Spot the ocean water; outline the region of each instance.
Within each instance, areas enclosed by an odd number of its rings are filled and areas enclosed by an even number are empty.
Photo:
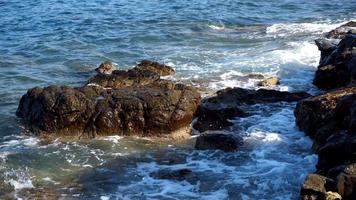
[[[314,94],[319,92],[311,83],[319,58],[319,53],[313,41],[324,33],[356,17],[356,4],[354,0],[275,1],[189,0],[149,0],[145,1],[99,0],[76,1],[72,0],[22,1],[18,0],[0,1],[0,199],[26,199],[39,195],[55,198],[72,199],[223,199],[298,199],[299,187],[306,175],[314,171],[317,158],[311,151],[311,141],[295,126],[293,114],[295,103],[280,103],[250,106],[245,109],[256,114],[247,118],[233,120],[234,126],[230,132],[244,136],[245,145],[238,151],[229,154],[219,151],[197,151],[192,148],[194,138],[184,141],[169,141],[159,142],[144,138],[128,138],[117,136],[99,138],[89,141],[42,141],[35,137],[25,136],[19,119],[14,116],[20,98],[29,88],[54,84],[70,85],[74,86],[83,84],[93,73],[93,69],[102,61],[111,60],[123,69],[128,69],[143,59],[157,60],[173,66],[178,73],[170,78],[211,92],[227,87],[256,88],[256,80],[243,77],[254,72],[269,76],[276,75],[281,78],[281,85],[270,89],[289,91],[307,91]],[[184,169],[192,170],[193,176],[184,181],[158,179],[155,173],[164,170]]]

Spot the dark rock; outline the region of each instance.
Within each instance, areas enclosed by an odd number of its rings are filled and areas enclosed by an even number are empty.
[[[316,44],[318,48],[321,53],[320,59],[319,63],[326,63],[325,58],[333,52],[337,47],[338,40],[337,43],[335,40],[331,40],[323,38],[324,39],[319,39],[315,40],[315,44]]]
[[[195,88],[172,82],[168,80],[163,80],[155,73],[145,70],[132,69],[128,71],[121,71],[117,70],[110,74],[99,74],[90,79],[87,86],[79,87],[75,88],[63,86],[51,86],[43,88],[38,87],[31,89],[21,98],[17,113],[19,117],[23,118],[26,125],[31,131],[37,134],[48,136],[93,137],[97,135],[141,135],[148,136],[153,135],[168,134],[188,126],[191,122],[194,113],[200,101],[200,95]]]
[[[324,145],[319,148],[317,152],[319,156],[317,167],[320,171],[327,171],[332,168],[346,163],[351,163],[356,162],[356,134],[348,132],[342,131],[337,133],[330,136]]]
[[[300,192],[302,200],[325,200],[326,198],[326,192],[333,188],[334,184],[333,180],[323,176],[316,174],[309,174],[303,184]]]
[[[161,76],[165,76],[174,75],[175,73],[174,69],[172,67],[162,64],[161,64],[157,62],[146,60],[144,60],[136,66],[135,69],[143,70],[147,70],[155,73]]]
[[[337,178],[337,189],[338,193],[344,197],[346,199],[356,199],[356,162],[345,167],[344,171],[342,173],[341,172]]]
[[[176,170],[172,170],[174,171],[168,170],[163,170],[156,172],[152,174],[151,175],[158,178],[159,179],[164,179],[173,180],[182,181],[188,179],[194,178],[194,176],[191,170],[189,169],[180,169]]]
[[[342,25],[339,27],[331,31],[326,34],[326,37],[329,38],[343,39],[347,33],[356,33],[356,22],[352,21],[351,21],[347,23]]]
[[[104,63],[100,64],[98,68],[97,68],[94,70],[101,74],[110,74],[116,69],[115,67],[111,61],[105,61]]]
[[[228,152],[229,151],[233,151],[238,149],[243,144],[243,140],[241,137],[232,135],[231,134],[217,133],[210,133],[206,134],[203,134],[198,136],[196,140],[195,148],[199,150],[206,150],[217,149]]]
[[[197,130],[201,132],[208,130],[218,130],[226,127],[232,125],[228,120],[237,117],[244,117],[249,115],[239,108],[239,106],[244,105],[248,105],[260,103],[271,103],[281,101],[285,101],[289,102],[293,101],[297,101],[310,96],[310,95],[304,92],[293,93],[262,89],[256,90],[251,90],[239,88],[229,88],[222,90],[218,91],[215,96],[210,97],[203,99],[195,115],[197,119],[193,126]]]
[[[98,74],[93,77],[89,79],[88,84],[93,85],[97,85],[106,88],[115,89],[119,89],[127,87],[136,86],[134,87],[148,85],[160,80],[160,76],[153,72],[146,70],[138,70],[132,69],[127,71],[120,70],[116,70],[111,73],[113,74]],[[172,87],[173,86],[173,82],[168,82],[171,83]]]
[[[313,83],[318,87],[322,89],[331,89],[349,85],[354,84],[354,80],[356,80],[356,34],[347,34],[340,42],[336,47],[331,44],[327,44],[324,39],[323,42],[319,41],[316,42],[318,46],[321,51],[321,57],[319,65],[314,78]]]
[[[275,86],[280,84],[278,77],[272,77],[268,78],[258,83],[258,86],[265,86],[263,87],[271,86]]]

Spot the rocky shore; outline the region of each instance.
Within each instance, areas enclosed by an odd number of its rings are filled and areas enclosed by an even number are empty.
[[[162,76],[169,76],[175,73],[174,69],[166,65],[151,61],[144,60],[132,69],[126,70],[119,70],[110,62],[103,63],[96,69],[97,74],[89,79],[87,83],[80,87],[59,86],[37,87],[30,89],[21,99],[16,113],[18,117],[22,118],[27,131],[41,137],[95,138],[96,136],[119,135],[157,136],[162,137],[171,136],[182,132],[186,135],[190,134],[192,128],[198,135],[195,146],[196,150],[218,149],[224,151],[236,151],[243,143],[242,137],[236,134],[228,134],[221,130],[229,129],[232,124],[229,120],[238,117],[242,118],[253,115],[243,108],[257,104],[265,104],[279,102],[298,102],[294,112],[297,126],[313,139],[313,150],[319,157],[316,172],[307,176],[300,191],[301,199],[305,200],[320,199],[356,199],[356,73],[356,22],[350,22],[326,34],[324,38],[315,41],[321,53],[320,62],[313,83],[324,92],[316,97],[304,92],[286,92],[264,89],[253,90],[238,88],[228,88],[217,91],[214,95],[201,99],[201,95],[197,88],[162,78]],[[192,172],[183,169],[172,173],[160,174],[165,179],[183,179]],[[257,86],[266,86],[279,84],[279,80],[274,77],[259,82]]]
[[[317,171],[307,177],[301,189],[301,199],[305,200],[318,199],[336,200],[337,199],[356,199],[356,91],[356,87],[355,83],[356,73],[356,36],[355,32],[356,22],[350,22],[326,34],[325,38],[316,40],[316,44],[321,52],[320,62],[313,82],[319,88],[325,90],[323,94],[307,98],[298,102],[295,111],[296,123],[300,128],[304,132],[314,140],[313,150],[319,157],[317,165]]]

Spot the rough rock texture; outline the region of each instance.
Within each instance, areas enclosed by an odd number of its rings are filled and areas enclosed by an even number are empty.
[[[335,184],[329,191],[320,196],[314,191],[310,196],[301,194],[301,199],[345,199],[347,200],[356,199],[356,113],[356,87],[354,83],[356,72],[356,35],[352,33],[346,33],[346,27],[352,26],[356,27],[356,22],[351,22],[344,26],[328,33],[328,37],[338,38],[342,38],[341,42],[335,45],[335,40],[322,39],[315,41],[321,53],[320,64],[316,73],[314,81],[315,85],[322,89],[331,89],[327,93],[304,99],[298,103],[295,110],[296,124],[308,135],[314,140],[313,148],[315,152],[319,157],[317,165],[317,173],[331,179]],[[306,179],[305,184],[310,180]]]
[[[334,181],[326,177],[316,174],[309,174],[306,178],[302,186],[301,191],[301,200],[308,200],[312,199],[317,200],[322,200],[326,199],[327,194],[326,194],[330,189],[334,189],[335,185]]]
[[[322,89],[331,89],[349,85],[354,84],[354,80],[356,80],[356,34],[346,34],[339,44],[335,45],[331,42],[325,39],[317,40],[316,43],[318,47],[321,52],[321,57],[319,65],[315,75],[313,83],[318,87]]]
[[[356,22],[352,21],[351,21],[347,23],[342,25],[339,27],[327,33],[325,36],[328,38],[343,39],[347,33],[356,33]]]
[[[242,105],[250,105],[260,103],[271,103],[281,101],[285,101],[289,102],[293,101],[297,101],[310,96],[310,95],[304,92],[293,93],[276,91],[274,90],[261,89],[257,90],[251,90],[239,88],[229,88],[222,90],[218,91],[215,96],[210,97],[203,99],[196,113],[196,121],[193,126],[197,130],[201,132],[208,130],[218,130],[226,127],[232,125],[228,120],[237,117],[243,117],[249,115],[239,108]]]
[[[343,172],[341,172],[337,178],[337,190],[339,194],[348,199],[356,199],[356,163],[354,163],[349,165],[344,168]]]
[[[97,135],[141,135],[145,136],[167,134],[188,126],[191,122],[194,113],[200,101],[200,95],[195,88],[172,82],[168,80],[162,80],[157,73],[146,70],[140,70],[136,68],[128,71],[113,71],[112,74],[99,74],[90,79],[87,86],[74,88],[65,86],[51,86],[43,88],[38,87],[31,89],[21,98],[17,113],[19,117],[23,118],[26,125],[31,131],[37,134],[49,136],[60,136],[67,135],[73,137],[94,137]]]
[[[106,74],[111,74],[115,69],[116,71],[116,68],[111,61],[105,61],[104,63],[100,64],[98,68],[95,69],[95,71],[99,72],[97,73]]]
[[[268,78],[258,83],[258,86],[265,86],[263,87],[271,86],[275,86],[280,84],[280,82],[278,78],[279,77],[272,77]]]
[[[231,134],[217,133],[208,133],[206,134],[202,134],[197,137],[195,147],[196,149],[201,150],[217,149],[228,152],[228,151],[232,151],[236,150],[243,144],[243,140],[241,137],[232,135]]]
[[[169,66],[162,64],[161,64],[157,62],[147,60],[140,61],[142,62],[138,64],[136,68],[142,70],[147,70],[156,73],[161,76],[166,76],[175,74],[175,72],[173,68]]]

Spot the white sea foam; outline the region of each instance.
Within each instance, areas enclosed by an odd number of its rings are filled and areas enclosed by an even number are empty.
[[[6,171],[4,175],[5,177],[5,182],[9,184],[14,187],[15,190],[19,189],[28,188],[32,188],[34,187],[32,183],[32,181],[30,177],[29,172],[27,168],[23,169],[10,170]]]
[[[279,36],[290,36],[294,34],[301,34],[299,33],[308,34],[320,34],[329,31],[338,27],[344,23],[346,22],[332,24],[324,22],[314,22],[312,23],[282,23],[274,24],[268,27],[267,26],[266,32],[267,34],[271,34]]]

